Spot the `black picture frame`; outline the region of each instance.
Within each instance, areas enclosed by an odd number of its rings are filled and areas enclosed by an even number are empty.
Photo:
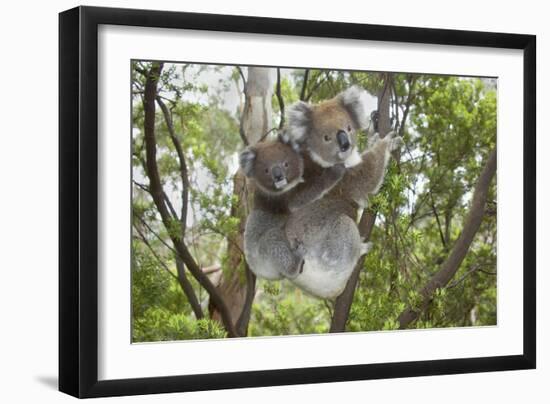
[[[77,397],[96,397],[314,383],[524,369],[533,369],[536,365],[536,273],[536,137],[536,36],[527,35],[312,21],[144,10],[78,7],[59,14],[59,305],[59,390]],[[523,221],[523,355],[490,357],[289,369],[98,381],[98,104],[98,28],[100,24],[164,28],[170,28],[380,41],[518,49],[523,51],[524,69],[523,86],[524,200]]]

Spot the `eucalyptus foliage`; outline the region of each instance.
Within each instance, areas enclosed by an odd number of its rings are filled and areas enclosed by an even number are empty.
[[[392,159],[381,191],[369,201],[368,209],[378,215],[370,239],[374,247],[367,255],[359,278],[347,324],[347,331],[393,330],[400,326],[396,319],[407,306],[423,311],[412,327],[419,328],[495,325],[497,316],[496,231],[496,180],[492,182],[483,222],[460,268],[450,283],[436,292],[426,310],[422,310],[420,290],[448,256],[461,232],[471,201],[474,188],[489,153],[496,145],[496,81],[482,78],[401,74],[392,74],[392,85],[388,87],[380,73],[309,70],[306,77],[304,69],[281,69],[281,95],[286,107],[302,97],[311,103],[327,99],[353,84],[360,85],[376,97],[382,91],[391,91],[390,108],[393,128],[401,133],[406,144],[397,160]],[[174,251],[170,248],[169,231],[183,238],[201,268],[215,268],[209,276],[215,282],[228,266],[227,246],[240,230],[239,219],[230,215],[234,203],[233,178],[237,170],[237,154],[244,146],[239,130],[240,112],[244,104],[243,81],[247,71],[228,66],[166,64],[160,79],[160,95],[170,110],[175,131],[186,157],[189,182],[186,227],[184,234],[178,221],[171,229],[162,226],[147,188],[143,131],[143,71],[149,64],[145,62],[134,62],[132,89],[133,121],[133,229],[132,298],[133,341],[137,342],[226,337],[226,332],[218,321],[209,319],[208,295],[192,277],[188,277],[204,311],[204,318],[197,318],[179,284]],[[274,282],[261,281],[257,283],[248,332],[250,336],[328,333],[334,302],[312,298],[286,281]],[[180,213],[182,186],[179,161],[162,113],[157,109],[156,123],[157,159],[162,182],[176,212]],[[273,128],[278,127],[281,107],[273,95]],[[366,146],[368,133],[361,133],[360,147]]]

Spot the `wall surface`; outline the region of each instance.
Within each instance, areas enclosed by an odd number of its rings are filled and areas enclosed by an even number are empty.
[[[0,284],[0,359],[1,401],[6,403],[35,402],[45,403],[70,402],[71,398],[56,391],[57,381],[57,66],[57,12],[79,5],[73,1],[62,0],[55,3],[32,1],[5,2],[2,8],[0,78],[2,82],[1,113],[2,117],[0,167],[0,211],[4,220],[1,231],[2,277]],[[326,20],[380,24],[511,32],[536,34],[538,43],[538,193],[538,369],[531,371],[492,373],[329,384],[135,397],[110,399],[110,402],[155,403],[185,402],[190,403],[233,402],[295,402],[302,400],[324,403],[346,400],[373,402],[387,401],[425,404],[444,400],[445,404],[471,402],[517,402],[525,399],[534,403],[548,402],[550,394],[546,385],[550,379],[550,351],[547,343],[550,339],[549,307],[550,303],[550,275],[546,268],[550,261],[550,237],[543,229],[550,224],[548,211],[541,208],[550,204],[550,195],[544,179],[550,172],[550,160],[540,155],[550,147],[549,136],[541,136],[550,130],[545,111],[550,110],[550,102],[545,96],[550,89],[550,67],[550,29],[544,2],[528,0],[520,3],[466,1],[456,2],[395,0],[391,2],[361,2],[346,0],[325,3],[319,2],[236,0],[231,1],[209,0],[191,2],[93,0],[88,5],[141,8]]]

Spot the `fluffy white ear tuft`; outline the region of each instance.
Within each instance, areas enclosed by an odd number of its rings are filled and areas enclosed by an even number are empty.
[[[254,165],[256,158],[256,152],[253,148],[249,147],[242,151],[239,157],[239,162],[240,166],[244,173],[247,177],[251,177],[253,174]]]
[[[344,164],[346,168],[348,168],[356,166],[362,162],[362,158],[360,154],[357,150],[355,147],[349,157],[345,160]]]
[[[354,119],[357,123],[360,129],[364,129],[368,127],[370,122],[370,116],[367,110],[368,106],[368,93],[363,89],[355,85],[342,92],[339,96],[340,99],[345,108],[349,111]]]
[[[290,142],[302,142],[304,141],[310,126],[310,122],[312,109],[308,103],[300,101],[289,107],[287,114],[287,122],[285,134],[289,137]]]

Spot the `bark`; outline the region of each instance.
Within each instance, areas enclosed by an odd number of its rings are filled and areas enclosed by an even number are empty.
[[[180,217],[181,227],[182,239],[185,235],[186,229],[187,215],[189,184],[188,172],[186,160],[181,143],[176,135],[173,124],[172,118],[170,112],[160,97],[156,96],[156,100],[161,108],[169,134],[178,156],[180,171],[180,176],[182,184],[181,198],[182,204]],[[170,203],[168,198],[165,193],[165,198],[168,204]],[[174,210],[172,206],[171,210]]]
[[[416,80],[411,74],[408,78],[408,89],[409,91],[405,105],[405,109],[399,127],[399,136],[403,137],[404,135],[405,125],[407,121],[410,110],[411,105],[414,98],[414,91]],[[397,99],[397,94],[396,97]]]
[[[306,99],[306,93],[309,76],[310,71],[309,69],[305,69],[303,80],[302,87],[300,94],[300,99],[301,101],[305,101]]]
[[[335,301],[334,310],[329,332],[333,333],[344,332],[349,315],[353,298],[359,278],[359,276],[364,264],[365,256],[362,256],[356,265],[349,279],[343,292]],[[378,111],[379,115],[378,122],[378,131],[382,137],[391,130],[390,111],[390,99],[389,82],[393,77],[388,73],[384,78],[384,85],[378,96]],[[359,231],[365,242],[369,240],[375,223],[377,213],[365,210],[362,215],[358,225]]]
[[[420,292],[423,298],[420,309],[416,310],[410,307],[406,309],[399,315],[398,320],[400,325],[399,329],[405,329],[420,316],[420,314],[426,310],[433,294],[438,289],[446,286],[459,269],[483,220],[487,198],[491,182],[496,172],[497,157],[496,148],[489,155],[485,166],[479,178],[475,188],[469,213],[465,221],[462,232],[455,244],[449,256]]]
[[[248,268],[243,256],[244,246],[243,241],[243,237],[247,214],[248,214],[247,201],[246,179],[240,170],[235,175],[233,179],[233,194],[237,196],[235,203],[231,207],[230,216],[239,218],[239,226],[235,234],[228,236],[232,239],[228,242],[227,251],[228,259],[219,284],[217,288],[228,308],[233,322],[237,322],[244,310],[246,310],[245,303],[247,300],[247,283],[246,272]],[[221,321],[221,316],[219,310],[210,304],[211,319]]]
[[[256,67],[248,67],[248,77],[246,85],[245,102],[245,108],[242,115],[241,122],[244,134],[248,144],[253,145],[262,138],[262,136],[271,129],[272,121],[272,104],[271,104],[273,89],[273,80],[269,73],[271,69]]]
[[[157,88],[160,75],[163,67],[163,63],[153,63],[151,69],[148,73],[146,79],[144,95],[144,135],[146,151],[146,170],[150,183],[149,188],[154,202],[161,217],[163,224],[168,231],[175,250],[192,275],[208,293],[210,298],[210,302],[220,313],[224,327],[226,328],[229,337],[233,337],[237,336],[235,328],[229,311],[222,298],[207,276],[202,271],[195,261],[184,242],[182,237],[177,235],[170,231],[172,222],[177,219],[172,216],[166,203],[164,197],[164,193],[158,169],[156,157],[156,146],[155,127],[156,107],[155,102],[157,95]]]
[[[231,215],[240,219],[239,229],[228,245],[228,262],[227,267],[224,271],[218,290],[223,299],[226,303],[231,317],[236,324],[236,332],[241,336],[246,336],[251,312],[251,308],[255,293],[255,277],[250,270],[243,255],[243,237],[247,216],[249,211],[248,204],[248,192],[246,184],[246,178],[239,169],[233,180],[234,188],[233,194],[237,196],[236,202],[231,209]],[[245,104],[241,120],[241,135],[245,144],[254,145],[271,129],[272,119],[272,110],[271,101],[273,93],[273,79],[270,75],[270,69],[255,67],[249,67],[247,80],[245,88]],[[219,310],[215,307],[210,307],[212,319],[220,319]]]
[[[187,274],[184,265],[183,261],[178,257],[176,257],[176,265],[178,277],[178,281],[192,308],[196,318],[199,319],[204,318],[204,314],[202,308],[198,299],[190,282],[187,278]]]
[[[280,68],[277,68],[277,76],[276,91],[276,95],[278,100],[280,112],[280,117],[279,130],[280,130],[284,127],[285,121],[285,106],[281,91],[281,75]]]
[[[382,137],[386,135],[391,129],[390,103],[391,87],[391,82],[393,78],[390,72],[389,73],[384,74],[384,83],[383,87],[378,95],[378,110],[379,114],[378,121],[378,130],[381,136]]]

